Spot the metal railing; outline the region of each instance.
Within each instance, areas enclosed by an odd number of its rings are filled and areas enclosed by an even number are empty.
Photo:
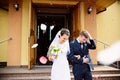
[[[1,44],[7,41],[12,40],[11,36],[10,38],[5,39],[0,41],[0,45]]]
[[[110,45],[102,41],[95,39],[94,38],[95,41],[100,43],[104,45],[104,49],[107,47],[111,46]],[[116,63],[114,63],[110,65],[119,69],[120,68],[119,61],[114,62]]]
[[[95,39],[94,38],[95,41],[100,43],[104,45],[104,49],[107,47],[111,46],[110,45],[102,41]]]

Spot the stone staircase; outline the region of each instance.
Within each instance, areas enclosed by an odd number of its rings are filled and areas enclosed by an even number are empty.
[[[97,66],[93,72],[92,70],[93,78],[95,80],[120,80],[120,69],[112,68],[114,67],[104,66]]]
[[[27,69],[27,67],[10,67],[0,68],[0,80],[50,80],[50,76],[51,66],[36,66],[34,67],[30,70]],[[93,71],[92,72],[93,76],[93,80],[120,80],[120,70],[112,67],[106,66],[95,66],[95,70]],[[74,79],[72,72],[72,69],[71,71],[71,80],[75,80]],[[71,67],[70,68],[71,70]]]

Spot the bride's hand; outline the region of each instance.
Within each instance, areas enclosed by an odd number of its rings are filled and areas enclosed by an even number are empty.
[[[54,56],[50,54],[48,57],[49,61],[53,61],[54,57]]]
[[[52,61],[57,58],[57,55],[53,55],[51,53],[48,57],[49,61]]]

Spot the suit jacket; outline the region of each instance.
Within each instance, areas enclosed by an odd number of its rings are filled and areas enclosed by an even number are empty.
[[[81,44],[79,43],[78,42],[76,39],[70,43],[70,54],[68,55],[68,59],[71,63],[72,61],[73,67],[73,73],[80,72],[82,72],[80,71],[85,69],[83,68],[89,68],[90,70],[90,68],[94,69],[91,61],[89,53],[89,49],[96,49],[96,46],[94,40],[90,40],[90,43],[86,42],[83,44],[84,46],[83,50],[81,47]],[[83,63],[83,57],[85,56],[89,58],[89,63],[87,64]],[[81,57],[79,60],[73,55],[80,55]]]

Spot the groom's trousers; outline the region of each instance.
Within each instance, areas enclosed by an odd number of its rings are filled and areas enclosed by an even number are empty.
[[[92,75],[90,70],[88,69],[90,68],[84,68],[84,69],[77,72],[77,74],[75,71],[74,75],[74,79],[77,80],[92,80]]]

